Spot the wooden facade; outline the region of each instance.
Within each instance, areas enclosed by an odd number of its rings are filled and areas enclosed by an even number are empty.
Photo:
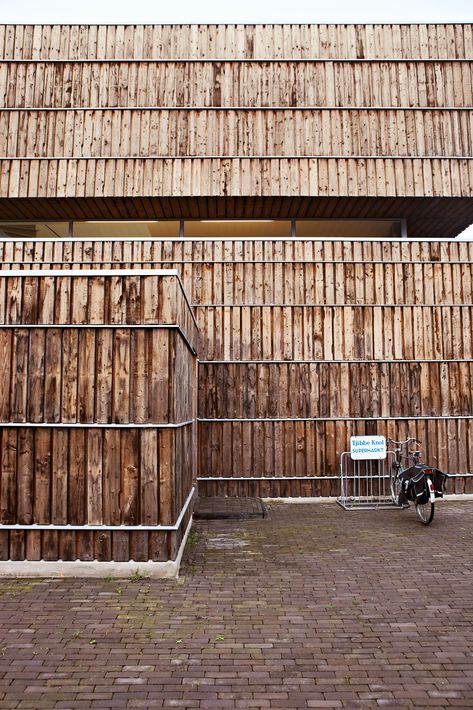
[[[39,219],[76,218],[117,219],[187,217],[334,217],[387,216],[408,218],[410,236],[453,236],[473,221],[472,103],[473,85],[472,24],[459,25],[63,26],[0,26],[0,218],[17,219],[29,214]]]
[[[3,363],[0,402],[0,444],[1,448],[0,501],[0,559],[91,560],[141,561],[174,559],[191,514],[189,502],[195,475],[193,453],[195,429],[194,393],[196,327],[175,271],[137,271],[135,276],[118,269],[114,275],[104,271],[78,273],[39,270],[34,272],[3,271],[0,280],[0,349]]]
[[[338,490],[338,455],[348,448],[350,435],[379,433],[396,439],[415,434],[442,469],[459,475],[451,483],[451,491],[468,492],[473,487],[469,474],[473,469],[473,243],[465,242],[282,240],[143,240],[36,242],[26,240],[4,243],[0,248],[5,268],[35,269],[40,264],[52,269],[141,268],[146,264],[156,269],[169,268],[178,270],[192,302],[199,331],[198,430],[198,475],[202,492],[209,494],[246,495],[335,495]]]
[[[352,434],[383,434],[397,439],[416,435],[441,468],[453,474],[450,491],[473,491],[473,245],[453,238],[473,220],[473,25],[151,26],[0,26],[0,220],[19,222],[105,220],[220,220],[222,237],[46,239],[3,237],[0,243],[0,344],[5,363],[0,413],[2,428],[0,511],[2,524],[174,525],[187,499],[195,472],[204,495],[332,496],[338,492],[338,457]],[[0,556],[21,559],[175,559],[191,506],[177,531],[3,530]],[[225,220],[389,219],[405,221],[408,239],[225,238]],[[194,374],[193,347],[200,361]]]

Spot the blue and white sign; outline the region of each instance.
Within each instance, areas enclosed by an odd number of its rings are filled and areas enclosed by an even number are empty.
[[[352,436],[350,439],[350,454],[352,459],[355,460],[386,459],[386,440],[384,436]]]

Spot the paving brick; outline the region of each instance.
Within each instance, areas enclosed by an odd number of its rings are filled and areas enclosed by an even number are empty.
[[[411,513],[374,511],[346,513],[334,504],[271,505],[266,519],[199,521],[185,554],[180,580],[30,580],[0,580],[0,708],[16,710],[112,710],[120,708],[282,708],[286,710],[308,708],[391,708],[425,710],[447,707],[473,708],[473,653],[471,540],[473,536],[473,502],[445,502],[430,529],[422,527]]]

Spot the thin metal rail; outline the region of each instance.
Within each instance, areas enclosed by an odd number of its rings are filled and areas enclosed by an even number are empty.
[[[327,364],[346,364],[350,365],[367,364],[375,365],[382,364],[407,364],[426,363],[434,364],[457,363],[473,363],[473,358],[449,358],[429,359],[425,358],[407,359],[394,359],[329,359],[310,360],[304,359],[245,359],[239,360],[235,359],[221,360],[223,359],[207,360],[199,360],[199,365],[240,365],[244,366],[249,364],[264,365],[272,364],[293,365],[306,364],[310,365]]]
[[[383,421],[392,420],[399,421],[450,420],[454,421],[461,420],[473,420],[473,414],[469,415],[441,415],[435,416],[429,415],[399,416],[395,415],[355,417],[349,416],[325,417],[273,417],[267,418],[263,417],[227,418],[206,418],[198,417],[197,421],[201,423],[271,423],[300,422],[353,421]]]
[[[346,57],[309,57],[305,58],[269,57],[247,57],[237,58],[215,57],[197,58],[185,57],[175,58],[83,58],[79,59],[63,58],[0,58],[0,64],[97,64],[101,65],[108,64],[177,64],[228,63],[233,64],[238,63],[252,63],[260,65],[266,63],[289,64],[319,63],[323,64],[332,63],[366,63],[371,64],[376,63],[387,64],[404,63],[473,63],[473,58],[443,57],[416,58],[394,57],[370,58]]]
[[[288,476],[286,477],[282,476],[266,477],[262,476],[248,477],[233,477],[229,476],[215,477],[201,477],[197,476],[197,481],[213,482],[214,481],[279,481],[302,480],[314,480],[318,481],[339,480],[339,476]]]
[[[473,108],[469,106],[431,106],[377,105],[279,105],[257,106],[215,105],[202,106],[198,105],[169,106],[165,105],[135,106],[120,105],[112,106],[63,106],[59,107],[33,106],[0,106],[0,112],[55,112],[62,111],[66,112],[105,111],[125,111],[129,112],[140,111],[238,111],[246,112],[267,111],[287,111],[293,113],[297,111],[404,111],[428,112],[445,111],[451,112],[458,111],[472,112]]]
[[[5,428],[15,428],[13,429],[26,428],[85,429],[163,429],[178,429],[195,423],[195,419],[189,420],[177,423],[124,423],[72,422],[19,422],[0,422],[0,429]]]
[[[52,161],[115,160],[132,160],[136,161],[157,160],[243,160],[455,160],[468,161],[473,160],[473,156],[462,155],[428,154],[421,155],[403,154],[392,155],[388,154],[352,154],[283,154],[279,155],[259,154],[239,154],[235,155],[225,154],[185,154],[175,155],[171,154],[121,155],[86,155],[18,156],[0,156],[1,161]]]
[[[292,480],[305,481],[319,481],[340,480],[340,476],[333,475],[331,476],[271,476],[267,477],[263,476],[253,477],[233,477],[229,476],[215,477],[197,477],[198,482],[238,481],[288,481]],[[473,477],[473,472],[467,472],[465,473],[460,473],[448,474],[448,478],[454,478]],[[391,475],[385,474],[383,478],[389,479]],[[348,476],[348,478],[354,478],[354,476]]]
[[[191,307],[198,308],[295,308],[391,308],[473,308],[473,303],[369,303],[322,303],[317,303],[244,303],[240,304],[236,303],[193,303]],[[0,270],[0,278],[2,273]]]
[[[195,492],[195,487],[192,487],[178,518],[175,524],[171,525],[165,525],[161,524],[153,525],[114,525],[86,524],[82,525],[70,524],[0,524],[0,531],[6,530],[45,531],[49,530],[56,531],[78,531],[82,532],[95,531],[125,532],[134,531],[152,532],[167,531],[176,531],[179,529],[185,514],[189,507]]]

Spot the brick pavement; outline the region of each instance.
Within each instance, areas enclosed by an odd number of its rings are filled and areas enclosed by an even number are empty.
[[[473,502],[442,503],[432,527],[419,525],[412,511],[345,512],[334,504],[271,504],[267,519],[243,521],[201,521],[194,526],[179,580],[0,580],[0,708],[64,708],[301,708],[473,708]]]

